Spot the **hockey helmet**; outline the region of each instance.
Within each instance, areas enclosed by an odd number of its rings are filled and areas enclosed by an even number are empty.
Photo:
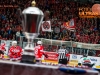
[[[17,44],[17,41],[12,41],[12,45],[15,44]]]
[[[37,44],[42,44],[42,42],[40,41],[38,41]]]
[[[83,57],[87,57],[87,54],[83,54]]]
[[[62,46],[67,46],[64,44],[62,44]]]

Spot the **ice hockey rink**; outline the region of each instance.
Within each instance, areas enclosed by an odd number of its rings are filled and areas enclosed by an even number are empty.
[[[19,61],[17,62],[13,62],[9,60],[3,59],[4,60],[0,60],[0,74],[5,75],[59,75],[57,74],[62,75],[100,75],[98,71],[91,69],[84,69],[80,68],[80,70],[83,70],[86,72],[82,74],[78,74],[78,70],[79,70],[78,68],[74,67],[71,66],[72,67],[60,67],[57,65],[47,64],[51,61],[48,61],[44,60],[43,63],[39,64],[32,64],[20,63]],[[83,56],[80,55],[70,54],[71,56],[70,57],[70,61],[72,60],[79,60],[79,58]],[[100,57],[89,57],[95,62],[100,61]],[[76,64],[77,66],[77,62],[75,61],[74,62],[70,62],[70,64],[71,65]],[[57,64],[57,62],[53,62],[51,63]],[[7,49],[9,48],[7,47],[9,44],[6,46],[6,50]],[[5,53],[6,55],[8,51],[6,51]],[[77,58],[72,58],[74,57],[73,56],[78,58],[76,59]],[[66,69],[64,70],[62,72],[62,69]],[[50,53],[49,53],[49,54],[53,55]],[[6,56],[5,58],[7,58]]]
[[[91,70],[87,69],[89,70],[83,69],[86,70],[86,73],[80,74],[76,73],[79,71],[73,71],[72,70],[74,70],[76,68],[66,67],[67,69],[66,68],[65,72],[60,70],[61,69],[57,66],[46,65],[40,64],[30,64],[15,62],[9,61],[5,60],[7,61],[3,60],[0,60],[0,74],[5,75],[58,75],[59,74],[60,75],[100,75],[98,71],[95,70]],[[73,72],[71,73],[73,74],[71,74],[70,70],[71,71]]]

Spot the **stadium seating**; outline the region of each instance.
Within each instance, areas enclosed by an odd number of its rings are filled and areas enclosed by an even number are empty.
[[[36,6],[40,8],[44,13],[45,10],[49,10],[50,11],[50,15],[49,17],[52,22],[51,21],[51,26],[53,30],[53,32],[43,32],[41,29],[41,32],[39,36],[39,38],[53,39],[55,40],[72,41],[87,43],[97,44],[100,43],[100,37],[99,35],[100,33],[97,28],[97,23],[96,19],[92,18],[91,19],[87,18],[80,18],[78,15],[78,8],[82,6],[87,6],[91,7],[92,5],[91,3],[85,4],[81,4],[77,2],[71,2],[73,1],[65,2],[63,1],[65,0],[36,0],[37,4]],[[1,0],[0,3],[0,39],[7,40],[18,40],[17,36],[23,36],[23,33],[21,23],[21,19],[19,15],[21,10],[22,11],[25,8],[29,7],[31,3],[31,0],[15,0],[17,1],[13,0],[9,1],[10,0],[3,1],[5,0]],[[70,20],[72,18],[74,18],[76,21],[76,28],[75,32],[73,32],[64,28],[62,28],[63,24],[63,22],[66,22]],[[58,32],[57,34],[54,29],[56,28],[54,27],[58,27],[60,30],[59,34]],[[14,7],[10,7],[11,4]],[[5,4],[6,6],[6,7],[4,6]]]

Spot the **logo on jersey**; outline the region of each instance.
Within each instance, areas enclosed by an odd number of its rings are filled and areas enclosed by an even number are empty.
[[[16,52],[16,53],[21,51],[17,49],[13,49],[15,50],[12,50],[12,52]]]

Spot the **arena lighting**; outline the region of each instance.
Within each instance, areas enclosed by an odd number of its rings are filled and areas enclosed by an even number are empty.
[[[35,7],[36,3],[35,1],[32,1],[31,5],[32,3],[32,7],[29,7],[23,10],[22,15],[22,24],[25,37],[28,39],[28,43],[26,47],[24,49],[24,53],[23,53],[21,62],[34,63],[35,63],[34,47],[33,44],[33,39],[35,39],[39,34],[40,25],[41,25],[44,15],[42,11],[37,7]]]

